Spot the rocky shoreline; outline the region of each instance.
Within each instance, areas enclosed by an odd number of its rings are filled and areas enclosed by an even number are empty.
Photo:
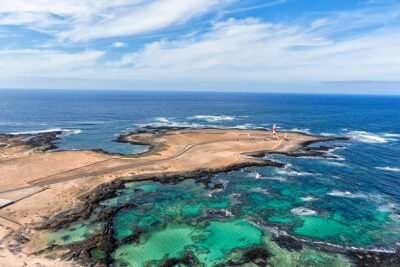
[[[20,146],[25,145],[30,149],[34,149],[35,151],[42,152],[52,150],[57,148],[56,144],[53,142],[62,138],[58,137],[66,132],[60,131],[53,131],[49,132],[34,134],[0,134],[0,143],[2,143],[2,148]]]
[[[211,183],[210,176],[218,173],[235,171],[252,166],[270,166],[283,168],[285,164],[268,160],[255,159],[270,154],[281,154],[293,157],[312,157],[335,158],[327,153],[331,150],[341,146],[330,146],[322,145],[314,147],[308,146],[314,143],[334,141],[345,141],[350,139],[346,137],[331,137],[317,136],[316,140],[301,143],[299,149],[291,152],[259,151],[245,154],[253,158],[248,161],[219,168],[204,168],[181,172],[169,172],[121,177],[109,183],[101,184],[91,191],[80,196],[81,202],[74,208],[56,215],[42,222],[30,226],[37,230],[50,230],[59,229],[68,224],[81,219],[86,219],[90,216],[101,201],[115,196],[117,190],[124,188],[125,184],[134,181],[152,180],[164,183],[176,183],[186,179],[196,179],[196,183],[201,183],[211,190],[221,189],[224,185]],[[105,225],[101,233],[77,244],[62,246],[52,245],[36,254],[42,254],[67,248],[70,251],[61,258],[65,260],[72,260],[83,266],[109,266],[113,262],[111,254],[118,244],[114,237],[114,231],[112,227],[112,219],[121,209],[132,209],[138,207],[131,203],[121,207],[108,209],[101,212],[98,219],[104,221]],[[314,247],[330,253],[339,253],[351,259],[356,266],[400,266],[400,248],[394,253],[363,250],[339,249],[319,245]],[[62,132],[57,131],[35,135],[18,135],[29,147],[43,151],[51,150],[57,147],[53,143]],[[268,266],[269,253],[265,248],[253,247],[244,251],[242,258],[235,262],[231,261],[217,266],[237,266],[250,262],[264,266]],[[165,144],[156,142],[145,142],[132,140],[128,138],[132,133],[118,137],[115,141],[151,146],[148,151],[139,154],[136,156],[146,156],[165,149]],[[275,236],[274,240],[279,246],[289,250],[299,250],[303,247],[303,243],[290,236]],[[162,266],[174,266],[178,264],[187,264],[194,266],[199,263],[191,253],[186,253],[180,258],[167,259]],[[133,234],[125,239],[125,243],[137,242],[142,234],[142,230],[138,228],[133,230]],[[24,235],[23,231],[19,231],[14,234],[21,245],[28,240]],[[213,211],[208,216],[223,217],[227,215],[219,211]],[[105,257],[95,258],[91,257],[94,251],[101,251]],[[5,139],[9,140],[16,137],[15,135],[0,135],[0,141]],[[171,129],[151,129],[156,134],[161,134]]]
[[[207,188],[214,189],[218,189],[222,186],[218,184],[210,184],[210,175],[217,174],[223,172],[230,172],[253,166],[270,166],[283,168],[285,164],[267,160],[255,160],[214,169],[206,168],[183,172],[171,172],[155,174],[149,174],[126,177],[121,177],[107,184],[102,184],[90,192],[85,194],[80,197],[81,203],[75,208],[59,214],[40,224],[33,226],[39,230],[45,230],[58,229],[65,225],[73,222],[79,219],[85,219],[89,217],[100,201],[114,197],[118,189],[122,189],[125,184],[133,181],[148,180],[158,181],[164,183],[176,183],[185,179],[196,179],[196,183],[202,183]],[[117,245],[116,241],[113,237],[112,218],[119,210],[127,208],[134,208],[134,203],[120,207],[101,212],[107,216],[98,216],[107,219],[102,233],[86,240],[79,244],[65,246],[71,251],[63,257],[65,259],[71,259],[85,266],[109,266],[112,262],[110,255]],[[349,140],[342,138],[336,138],[331,137],[320,139],[302,144],[302,155],[315,156],[315,151],[320,155],[335,147],[326,148],[322,146],[318,148],[306,149],[310,143],[341,140]],[[179,259],[169,259],[163,264],[166,266],[173,266],[172,263],[186,262],[190,259],[193,264],[193,255],[185,254],[183,258]],[[134,229],[134,234],[127,238],[127,242],[136,242],[142,232],[138,229]],[[104,252],[105,257],[101,259],[94,259],[89,252],[93,250],[99,250]],[[248,153],[247,156],[258,157],[262,157],[272,151],[260,151],[253,153]],[[250,259],[266,258],[261,255],[253,255]],[[119,137],[120,141],[130,135]],[[150,144],[154,147],[160,148],[160,145]],[[224,215],[216,212],[215,216],[220,216]],[[228,263],[222,266],[229,266],[234,263]],[[240,262],[249,262],[243,258]],[[48,249],[51,250],[56,249],[54,246]],[[259,250],[251,250],[253,254]],[[141,143],[148,145],[150,143]]]

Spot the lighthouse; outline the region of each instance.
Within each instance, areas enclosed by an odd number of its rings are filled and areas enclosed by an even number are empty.
[[[276,124],[274,124],[273,127],[273,138],[276,138]]]

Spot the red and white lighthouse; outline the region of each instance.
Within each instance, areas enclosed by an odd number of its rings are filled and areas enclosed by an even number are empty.
[[[273,138],[276,138],[276,124],[274,124],[273,127]]]

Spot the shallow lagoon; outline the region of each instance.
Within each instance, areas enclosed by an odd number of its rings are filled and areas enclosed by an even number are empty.
[[[210,190],[204,185],[193,180],[187,180],[174,184],[164,184],[150,181],[127,183],[124,189],[118,191],[116,197],[101,202],[101,207],[87,221],[79,222],[61,230],[48,235],[49,242],[62,245],[81,241],[98,233],[101,226],[92,223],[100,210],[132,203],[138,204],[138,208],[121,210],[113,219],[114,237],[118,246],[112,254],[115,266],[158,266],[169,258],[179,258],[189,251],[205,266],[210,266],[239,258],[243,251],[252,247],[265,247],[271,255],[267,261],[275,266],[345,266],[350,264],[344,256],[325,253],[313,248],[310,242],[319,241],[344,246],[352,246],[365,248],[390,247],[400,240],[400,224],[393,219],[392,213],[382,208],[388,201],[377,197],[373,191],[354,192],[352,185],[348,180],[331,177],[332,169],[327,169],[325,160],[317,159],[293,159],[276,155],[274,159],[290,163],[287,168],[254,167],[235,172],[218,174],[212,177],[211,189],[214,184],[225,184],[224,190]],[[305,240],[301,250],[288,250],[279,246],[273,240],[271,229],[277,229]],[[143,230],[138,243],[132,242],[125,245],[124,238],[131,236],[139,228]],[[350,165],[347,176],[353,171]]]

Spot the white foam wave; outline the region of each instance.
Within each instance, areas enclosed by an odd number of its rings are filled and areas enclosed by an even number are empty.
[[[376,167],[376,169],[387,171],[398,172],[400,172],[400,168],[390,167]]]
[[[228,217],[233,216],[232,212],[228,210],[224,209],[221,209],[221,211],[225,212],[225,216]]]
[[[352,198],[365,198],[367,197],[363,194],[359,193],[353,193],[349,191],[345,191],[333,190],[332,191],[327,193],[327,195],[339,197]]]
[[[229,195],[229,197],[231,205],[235,205],[240,204],[243,202],[240,200],[241,194],[237,193],[233,193]]]
[[[309,243],[317,245],[327,246],[329,247],[347,250],[358,251],[368,252],[383,253],[392,253],[394,254],[397,250],[395,246],[384,247],[366,248],[350,246],[343,246],[335,244],[329,242],[321,241],[309,240],[297,237],[289,234],[285,231],[280,229],[277,227],[273,227],[266,225],[259,221],[255,222],[248,220],[244,220],[247,222],[252,225],[263,229],[271,233],[272,235],[277,236],[289,236],[293,238],[295,240],[300,241],[304,243]],[[400,244],[398,243],[395,245],[397,246]]]
[[[53,129],[39,130],[26,131],[16,132],[12,132],[8,134],[12,134],[14,135],[23,134],[36,134],[52,132],[61,131],[65,133],[66,134],[78,134],[82,132],[80,129],[69,129],[55,128],[51,128]]]
[[[230,121],[235,120],[235,117],[233,116],[219,115],[221,116],[213,115],[195,115],[194,117],[190,117],[190,119],[193,119],[204,120],[208,122],[213,122],[226,121]]]
[[[306,176],[311,175],[315,176],[319,176],[322,174],[315,173],[317,174],[305,172],[300,172],[292,170],[280,169],[276,170],[276,172],[278,172],[280,174],[291,176]]]
[[[289,131],[297,132],[301,132],[304,133],[311,134],[310,129],[303,129],[293,128]]]
[[[308,208],[302,207],[297,207],[299,208],[295,208],[291,209],[291,212],[297,215],[302,216],[309,216],[316,215],[317,213],[316,211]]]
[[[160,118],[156,118],[156,120],[161,122],[168,123],[170,122],[170,120],[164,117],[158,117]]]
[[[379,211],[384,212],[391,212],[391,213],[400,211],[400,207],[397,205],[393,203],[390,202],[384,205],[379,208]]]
[[[179,127],[186,128],[200,128],[211,127],[215,127],[217,126],[199,124],[195,123],[181,122],[168,121],[170,122],[163,122],[144,124],[137,124],[136,126],[140,128],[149,127],[174,127],[181,128]],[[136,128],[128,128],[127,130],[128,132],[134,130],[138,129]]]
[[[347,164],[339,162],[333,161],[322,161],[324,164],[336,166],[347,167],[349,167]]]
[[[282,182],[287,180],[286,178],[277,176],[263,176],[259,173],[255,171],[252,171],[248,173],[251,174],[255,179],[268,180],[273,180],[280,181]]]
[[[388,143],[386,142],[391,141],[394,139],[388,139],[384,137],[377,134],[372,133],[365,131],[350,131],[347,135],[355,140],[366,143]]]
[[[300,199],[303,201],[308,202],[317,200],[319,199],[314,197],[308,196],[306,197],[301,197]]]
[[[400,134],[397,134],[388,133],[384,134],[384,136],[389,137],[395,137],[400,138]]]
[[[255,125],[251,124],[245,124],[241,125],[237,125],[231,128],[244,129],[251,129],[255,128]]]
[[[321,133],[322,136],[333,136],[336,134],[330,133]]]
[[[268,189],[260,187],[254,187],[250,189],[250,191],[255,192],[261,193],[267,195],[269,195],[270,194],[268,190]]]
[[[208,195],[208,197],[212,197],[212,196],[214,193],[223,192],[226,188],[229,182],[229,180],[221,180],[223,179],[219,180],[219,182],[223,184],[223,188],[215,189],[211,191]]]
[[[398,214],[392,214],[388,216],[390,217],[388,218],[390,218],[394,221],[398,223],[400,223],[400,215]]]

